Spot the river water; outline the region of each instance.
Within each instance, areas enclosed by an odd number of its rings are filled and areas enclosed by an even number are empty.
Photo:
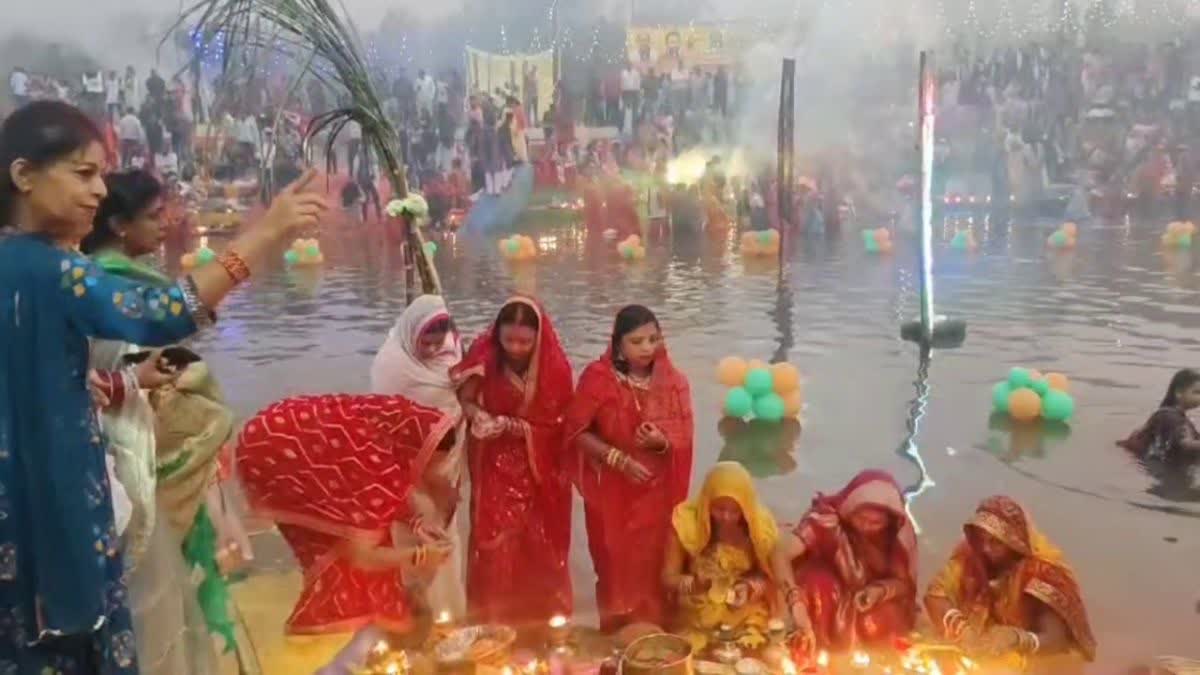
[[[546,304],[577,370],[603,351],[614,312],[625,303],[644,303],[659,313],[674,360],[691,379],[697,416],[697,458],[693,485],[717,457],[742,459],[755,473],[764,500],[785,524],[801,515],[817,490],[836,491],[860,468],[887,468],[914,494],[910,508],[921,530],[920,581],[925,585],[961,536],[961,525],[981,498],[1000,493],[1015,497],[1030,510],[1039,526],[1064,549],[1080,578],[1100,645],[1099,673],[1161,653],[1197,656],[1195,636],[1200,635],[1200,484],[1193,469],[1143,466],[1113,445],[1153,411],[1174,369],[1195,364],[1200,335],[1200,292],[1190,253],[1164,255],[1158,248],[1161,222],[1082,225],[1077,251],[1057,254],[1044,248],[1052,225],[974,222],[981,249],[975,254],[951,250],[949,240],[966,221],[941,223],[935,236],[937,312],[968,321],[968,338],[960,349],[936,352],[929,366],[928,395],[915,407],[918,350],[899,339],[899,324],[917,315],[916,247],[901,233],[893,256],[868,255],[855,229],[790,241],[783,284],[775,261],[742,260],[733,235],[723,240],[688,232],[648,241],[645,261],[620,261],[611,243],[586,241],[579,226],[560,222],[525,223],[520,230],[537,238],[544,254],[533,263],[509,264],[496,252],[497,237],[466,234],[440,240],[436,260],[453,314],[466,334],[475,335],[513,291],[533,293]],[[232,404],[242,418],[288,394],[366,390],[370,360],[405,303],[399,249],[376,230],[347,226],[324,231],[321,245],[328,263],[320,270],[273,270],[225,303],[219,325],[196,344],[220,376]],[[804,373],[803,427],[739,433],[717,428],[723,389],[714,379],[715,362],[729,354],[768,360],[785,357]],[[1016,365],[1069,374],[1078,409],[1069,431],[1008,430],[989,421],[991,385]],[[591,567],[577,503],[572,561],[580,613],[593,609]],[[904,452],[906,430],[914,410],[922,410],[914,451]],[[283,554],[267,564],[290,565]]]

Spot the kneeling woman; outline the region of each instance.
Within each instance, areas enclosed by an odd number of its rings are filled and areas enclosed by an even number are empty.
[[[738,463],[720,462],[708,473],[697,499],[677,505],[673,515],[663,576],[664,586],[676,597],[677,611],[673,629],[689,639],[698,652],[706,647],[713,632],[727,625],[733,629],[740,644],[748,648],[757,648],[765,644],[765,630],[770,614],[770,555],[777,542],[778,530],[772,514],[759,503],[750,474]]]
[[[404,569],[437,567],[451,552],[440,540],[402,550],[392,545],[392,525],[410,517],[409,492],[431,460],[454,445],[456,418],[397,396],[367,395],[323,395],[287,399],[270,406],[248,421],[238,441],[238,470],[253,512],[276,521],[304,573],[304,587],[284,630],[290,635],[349,634],[370,624],[392,633],[407,633],[414,617],[403,584]],[[330,644],[325,660],[341,644]]]
[[[857,475],[840,493],[832,496],[818,495],[810,509],[793,531],[783,536],[773,556],[774,572],[780,580],[786,605],[796,625],[797,633],[809,649],[846,649],[854,643],[887,644],[892,637],[907,634],[914,626],[916,611],[916,537],[905,511],[901,491],[889,473],[871,469]]]
[[[1096,646],[1077,581],[1058,550],[1036,528],[1023,508],[1009,497],[997,496],[984,500],[964,528],[965,537],[934,580],[925,596],[925,607],[934,626],[948,640],[961,644],[968,651],[981,657],[1012,657],[1077,652],[1089,661],[1094,658]]]

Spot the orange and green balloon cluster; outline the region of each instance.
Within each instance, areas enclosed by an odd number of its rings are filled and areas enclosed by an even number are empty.
[[[863,230],[862,234],[865,250],[869,253],[877,254],[880,253],[890,253],[893,248],[893,244],[890,232],[887,228],[881,227],[882,228]]]
[[[753,418],[767,422],[778,422],[786,418],[794,418],[799,415],[803,403],[799,370],[792,364],[783,362],[770,365],[758,360],[747,361],[739,357],[730,356],[721,360],[717,367],[717,380],[728,388],[723,403],[724,414],[729,417],[741,419]]]
[[[1161,240],[1163,245],[1168,248],[1179,249],[1190,249],[1192,245],[1192,240],[1198,227],[1192,221],[1175,221],[1168,224],[1167,230],[1162,236]]]
[[[500,252],[504,258],[510,261],[527,261],[536,258],[538,254],[538,250],[533,239],[525,235],[515,234],[510,237],[503,239],[499,242],[499,248]]]
[[[195,251],[182,255],[180,261],[181,267],[185,270],[190,270],[202,267],[212,262],[216,259],[216,255],[214,251],[206,246],[202,246]]]
[[[746,232],[742,235],[741,244],[741,251],[743,255],[754,256],[767,256],[779,254],[780,236],[778,231],[773,229],[769,230]]]
[[[1068,422],[1075,412],[1075,402],[1069,391],[1069,381],[1066,375],[1054,372],[1043,375],[1035,370],[1017,367],[1011,369],[1008,378],[994,385],[992,391],[992,403],[995,412],[1006,414],[1015,422],[1030,422],[1040,419],[1052,422]]]
[[[318,240],[314,239],[297,239],[284,255],[285,263],[290,266],[314,266],[322,264],[324,260]]]
[[[645,257],[646,251],[639,235],[633,234],[617,244],[617,250],[623,260],[639,260]]]
[[[1076,245],[1078,229],[1076,224],[1072,222],[1066,222],[1057,230],[1048,237],[1047,242],[1047,246],[1053,249],[1064,250],[1074,249]]]

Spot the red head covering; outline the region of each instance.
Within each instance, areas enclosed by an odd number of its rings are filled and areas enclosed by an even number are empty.
[[[904,566],[915,590],[917,558],[915,530],[907,513],[901,489],[891,474],[883,470],[869,469],[859,473],[837,494],[829,496],[818,493],[809,512],[800,525],[801,530],[807,525],[814,531],[832,533],[845,528],[844,522],[859,508],[869,506],[884,510],[893,515],[896,546],[892,554]],[[863,572],[861,564],[848,551],[838,546],[836,561],[840,576],[847,582],[861,579]]]

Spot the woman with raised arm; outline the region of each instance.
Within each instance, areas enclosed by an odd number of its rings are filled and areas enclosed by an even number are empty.
[[[214,321],[213,309],[281,240],[300,226],[314,225],[325,209],[323,197],[303,192],[312,174],[285,190],[262,219],[234,241],[219,260],[164,288],[111,276],[76,250],[107,192],[102,176],[107,168],[103,134],[85,114],[66,103],[34,102],[12,113],[0,128],[0,482],[7,492],[0,506],[0,607],[8,640],[0,640],[0,669],[40,673],[47,669],[79,673],[136,674],[136,649],[123,581],[124,565],[117,540],[103,444],[88,385],[88,338],[101,338],[158,347],[177,342]]]

